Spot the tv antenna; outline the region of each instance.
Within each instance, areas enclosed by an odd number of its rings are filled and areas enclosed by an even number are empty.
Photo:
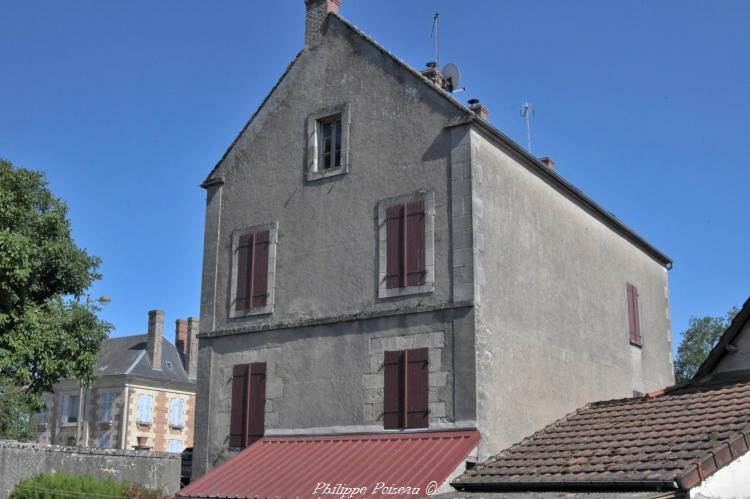
[[[534,115],[534,110],[533,106],[529,103],[525,102],[521,109],[521,116],[525,119],[526,123],[527,135],[528,151],[530,152],[532,151],[531,142],[531,119]]]
[[[432,29],[431,36],[434,36],[435,40],[435,59],[436,67],[439,67],[439,16],[440,16],[439,12],[435,12],[433,19]]]

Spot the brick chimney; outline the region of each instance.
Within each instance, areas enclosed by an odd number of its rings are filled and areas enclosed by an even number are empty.
[[[187,319],[187,334],[186,357],[186,369],[188,377],[193,379],[197,378],[198,348],[199,318],[195,317],[191,317]]]
[[[549,168],[554,170],[555,168],[555,161],[551,157],[547,156],[539,158],[541,159],[539,160]]]
[[[317,44],[322,35],[322,29],[328,14],[332,12],[337,14],[339,10],[340,0],[304,0],[306,8],[305,37],[305,47],[309,47]]]
[[[489,109],[482,104],[478,99],[471,99],[468,101],[470,110],[475,114],[481,118],[487,120],[489,113]]]
[[[175,329],[175,339],[174,341],[175,345],[180,352],[187,353],[187,337],[188,327],[187,320],[183,319],[177,319]]]
[[[151,310],[149,313],[148,329],[147,352],[150,357],[153,369],[161,370],[162,350],[162,343],[164,320],[164,312],[160,310]]]

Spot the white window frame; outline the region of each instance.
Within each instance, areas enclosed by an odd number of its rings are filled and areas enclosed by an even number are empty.
[[[230,319],[273,313],[274,306],[276,253],[278,240],[278,221],[243,227],[232,232],[232,252],[231,275],[229,307],[228,315]],[[243,235],[266,230],[269,232],[268,270],[267,281],[267,298],[266,305],[245,310],[236,310],[235,304],[236,302],[237,284],[239,263],[239,249],[240,239]]]
[[[378,246],[379,250],[378,267],[378,298],[384,299],[417,294],[430,293],[434,291],[434,243],[435,193],[430,190],[422,190],[409,194],[382,200],[378,203]],[[397,288],[386,288],[387,262],[387,239],[386,212],[389,207],[413,202],[424,200],[425,208],[425,277],[424,284],[420,285]]]
[[[60,419],[61,424],[76,424],[78,419],[80,399],[79,392],[70,392],[68,393],[63,393],[61,396]],[[78,401],[75,404],[75,411],[74,415],[75,419],[71,421],[71,409],[73,405],[71,402],[74,399]]]
[[[184,449],[184,444],[182,440],[180,439],[170,439],[172,438],[168,439],[167,448],[167,452],[176,453],[181,453]],[[180,450],[172,450],[175,443],[176,443],[176,445],[180,447]]]
[[[99,414],[98,421],[101,422],[111,423],[113,419],[113,414],[114,403],[116,396],[115,392],[108,391],[104,391],[99,393]],[[108,405],[106,403],[108,398]]]
[[[307,153],[305,173],[306,182],[313,181],[348,173],[349,169],[349,139],[351,112],[349,102],[336,106],[323,109],[309,115],[307,119]],[[341,128],[340,166],[324,169],[320,167],[320,143],[321,123],[339,115],[341,122]]]
[[[138,397],[137,407],[136,414],[136,420],[138,424],[145,425],[151,425],[153,421],[153,403],[154,397],[150,394],[141,393]],[[145,412],[145,405],[144,401],[148,398],[149,399],[148,408],[149,408],[147,420],[142,418],[143,412]]]
[[[184,428],[185,420],[185,399],[176,397],[170,399],[169,427],[173,428]],[[180,406],[177,413],[175,409],[175,405],[179,402],[178,406]]]

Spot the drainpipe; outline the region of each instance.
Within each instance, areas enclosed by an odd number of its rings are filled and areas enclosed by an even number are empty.
[[[82,418],[85,411],[83,411],[84,399],[83,385],[79,383],[79,397],[78,402],[79,402],[77,419],[76,430],[76,446],[81,446],[80,439],[82,431]]]

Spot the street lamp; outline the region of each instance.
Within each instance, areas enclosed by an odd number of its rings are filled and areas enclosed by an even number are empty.
[[[77,446],[81,446],[81,438],[84,412],[85,402],[83,385],[79,379],[79,395],[78,414],[76,428],[76,442]],[[94,299],[91,295],[86,295],[86,306],[90,305],[93,303],[97,303],[103,305],[109,304],[112,300],[110,296],[105,294],[103,294]]]

